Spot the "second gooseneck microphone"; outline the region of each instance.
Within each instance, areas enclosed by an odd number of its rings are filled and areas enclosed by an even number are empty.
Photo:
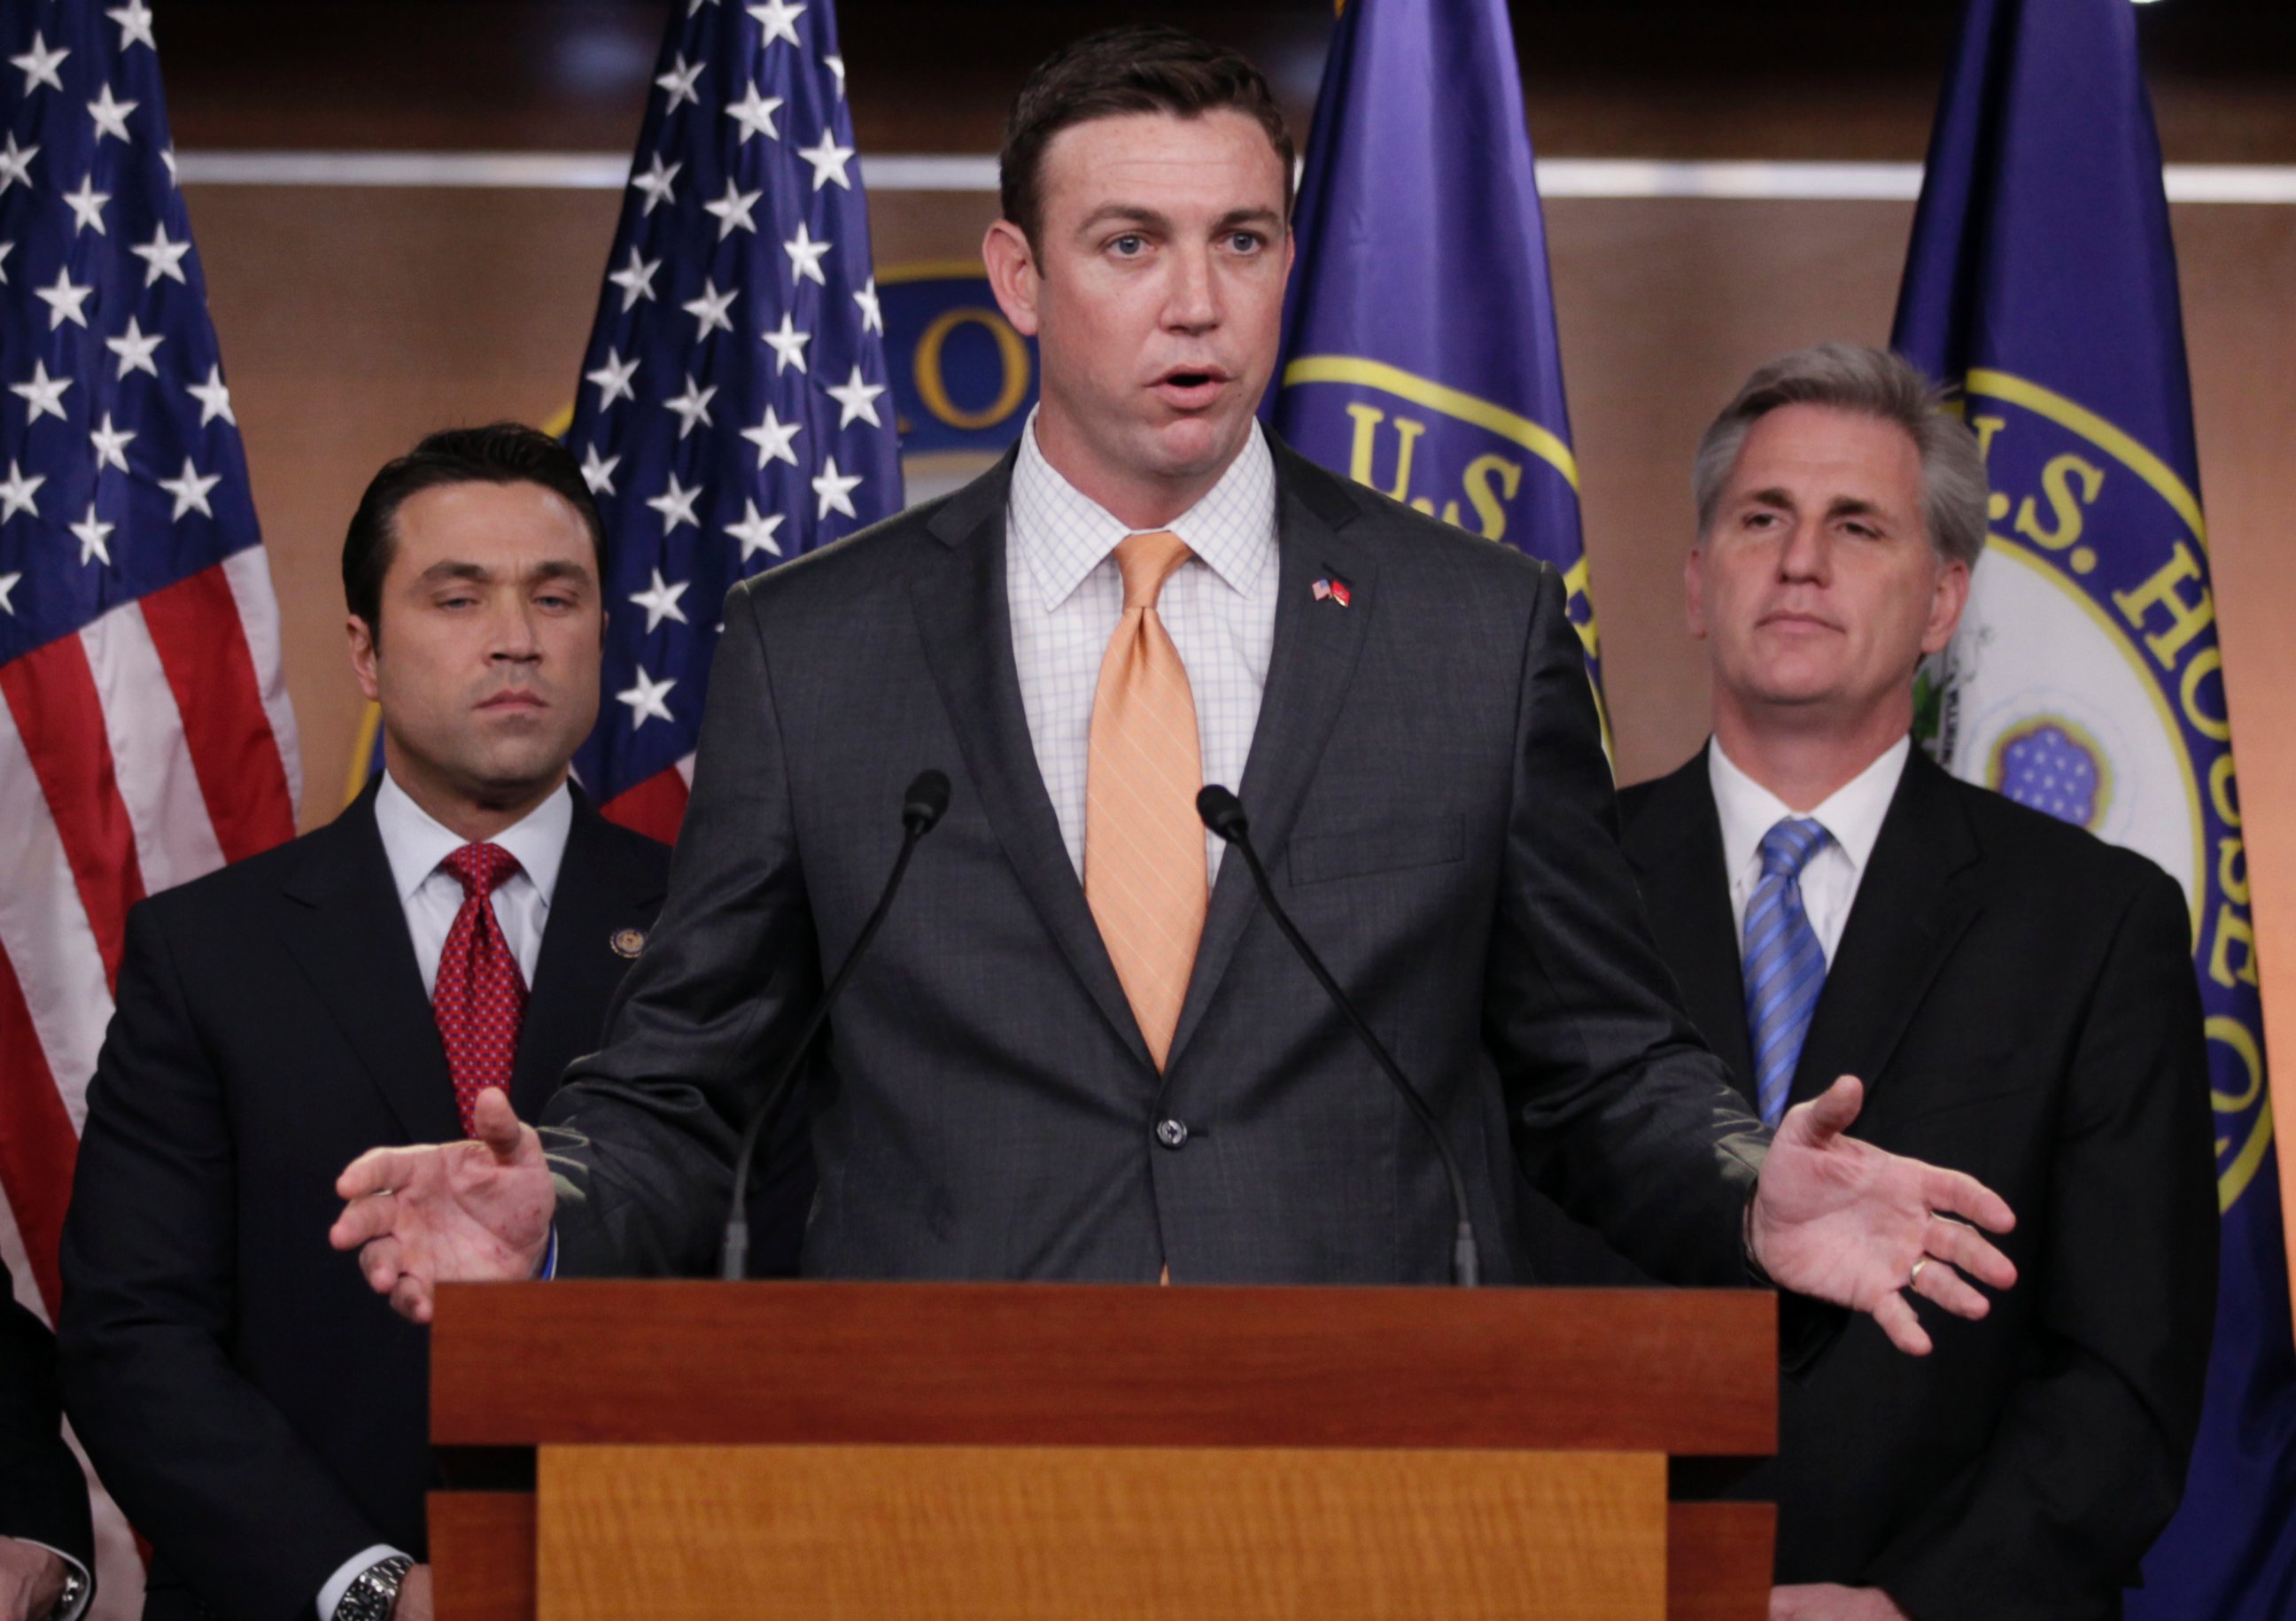
[[[1429,1105],[1367,1025],[1278,901],[1249,834],[1248,820],[1237,797],[1223,785],[1207,784],[1199,793],[1195,806],[1205,826],[1242,856],[1266,910],[1414,1116],[1437,1150],[1448,1181],[1456,1224],[1452,1258],[1453,1282],[1459,1287],[1474,1287],[1480,1283],[1480,1256],[1472,1224],[1464,1180],[1455,1154]]]
[[[766,1126],[775,1118],[831,1011],[889,912],[915,847],[946,814],[951,792],[948,777],[938,769],[927,769],[917,774],[904,793],[901,815],[905,836],[879,900],[795,1043],[744,1127],[734,1165],[733,1186],[721,1258],[721,1277],[730,1281],[745,1276],[749,1247],[747,1194],[750,1172],[757,1144]]]

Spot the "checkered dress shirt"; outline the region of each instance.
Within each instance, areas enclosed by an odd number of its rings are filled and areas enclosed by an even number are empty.
[[[1123,585],[1111,552],[1133,530],[1071,486],[1043,456],[1036,441],[1033,413],[1023,434],[1009,495],[1007,579],[1015,664],[1035,753],[1072,864],[1083,874],[1086,773],[1091,715],[1103,658],[1123,610]],[[1164,585],[1157,610],[1186,668],[1196,712],[1205,781],[1240,789],[1270,661],[1279,576],[1273,460],[1256,423],[1243,449],[1213,489],[1168,526],[1194,553]],[[1223,846],[1207,833],[1208,874],[1216,877]]]

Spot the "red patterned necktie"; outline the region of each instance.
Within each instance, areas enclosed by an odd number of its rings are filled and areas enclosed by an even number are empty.
[[[491,905],[492,891],[520,867],[514,856],[493,843],[472,843],[453,851],[439,865],[461,881],[466,896],[444,944],[434,985],[433,1011],[447,1054],[464,1134],[473,1135],[474,1107],[479,1092],[489,1086],[509,1089],[527,996],[527,986]]]

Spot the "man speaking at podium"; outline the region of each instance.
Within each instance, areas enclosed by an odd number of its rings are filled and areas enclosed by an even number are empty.
[[[427,1321],[439,1281],[558,1273],[701,1273],[714,1262],[736,1135],[859,935],[896,853],[904,783],[934,767],[954,782],[947,809],[841,999],[804,1097],[820,1185],[804,1238],[804,1271],[828,1277],[1389,1283],[1441,1280],[1456,1223],[1442,1156],[1262,905],[1244,861],[1208,836],[1194,806],[1203,783],[1235,785],[1276,893],[1425,1101],[1456,1156],[1474,1227],[1507,1243],[1516,1136],[1553,1140],[1566,1206],[1659,1276],[1742,1283],[1751,1262],[1785,1286],[1868,1311],[1910,1352],[1928,1344],[1903,1291],[1923,1255],[1919,1292],[1968,1316],[2014,1273],[1990,1244],[1938,1209],[2005,1231],[2008,1208],[1971,1179],[1882,1154],[1841,1134],[1858,1108],[1854,1082],[1791,1114],[1772,1141],[1677,1008],[1617,844],[1610,777],[1560,578],[1543,564],[1420,516],[1300,460],[1254,422],[1276,355],[1290,245],[1292,146],[1263,79],[1241,58],[1168,29],[1126,29],[1081,41],[1039,67],[1016,102],[1001,159],[1004,209],[983,250],[1004,314],[1041,346],[1042,403],[1012,454],[967,488],[746,583],[731,594],[669,901],[616,1001],[605,1050],[577,1063],[536,1131],[485,1098],[480,1143],[371,1151],[345,1171],[334,1240],[406,1315]],[[1510,1250],[1493,1249],[1490,1277],[1526,1281]]]

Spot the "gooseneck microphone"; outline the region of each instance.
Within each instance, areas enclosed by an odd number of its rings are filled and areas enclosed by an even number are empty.
[[[749,1242],[747,1194],[750,1172],[757,1144],[766,1126],[776,1117],[827,1017],[890,909],[915,847],[947,813],[951,791],[948,777],[938,769],[928,769],[918,774],[905,791],[901,812],[904,838],[880,897],[801,1033],[744,1126],[734,1165],[733,1188],[723,1243],[720,1277],[738,1281],[745,1275]]]
[[[1280,904],[1249,836],[1248,819],[1237,797],[1223,785],[1207,784],[1197,796],[1196,808],[1206,827],[1241,855],[1267,913],[1399,1094],[1433,1143],[1447,1177],[1456,1224],[1452,1257],[1453,1283],[1462,1288],[1480,1285],[1480,1254],[1472,1229],[1464,1180],[1454,1152],[1428,1103],[1377,1038]]]

